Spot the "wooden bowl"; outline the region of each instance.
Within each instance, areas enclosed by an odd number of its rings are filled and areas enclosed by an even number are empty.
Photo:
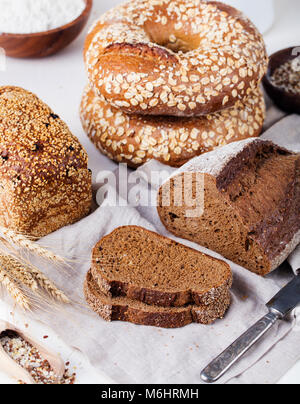
[[[266,91],[269,96],[280,109],[289,113],[295,113],[300,114],[300,95],[295,94],[288,92],[283,89],[277,87],[271,82],[271,78],[277,68],[287,62],[294,59],[300,55],[299,53],[295,52],[295,49],[300,49],[300,47],[292,47],[290,48],[284,49],[276,53],[271,56],[267,73],[263,80],[263,84]]]
[[[8,56],[16,58],[42,58],[56,53],[63,49],[76,39],[82,31],[86,24],[90,15],[93,3],[93,0],[86,0],[86,7],[80,16],[75,20],[61,27],[51,30],[43,32],[30,34],[5,34],[7,33],[0,34],[0,48],[3,48]]]

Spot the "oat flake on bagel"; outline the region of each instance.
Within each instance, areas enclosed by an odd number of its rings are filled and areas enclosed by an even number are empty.
[[[242,13],[223,3],[198,0],[132,0],[105,13],[93,26],[88,35],[85,46],[85,59],[90,81],[98,93],[114,106],[126,112],[148,115],[192,116],[208,114],[232,107],[239,100],[244,100],[259,84],[266,71],[268,59],[263,38],[256,28]]]
[[[251,137],[257,137],[261,132],[265,116],[265,104],[262,92],[258,88],[244,103],[240,102],[238,108],[233,108],[206,116],[190,118],[144,116],[127,114],[113,107],[104,100],[100,98],[87,86],[82,99],[81,108],[81,117],[84,129],[97,148],[111,159],[120,162],[126,163],[131,167],[136,168],[151,159],[156,159],[170,166],[179,167],[194,157],[229,143]]]

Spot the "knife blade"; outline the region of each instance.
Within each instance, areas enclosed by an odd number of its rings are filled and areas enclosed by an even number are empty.
[[[270,312],[260,320],[237,340],[219,356],[206,368],[201,372],[201,379],[207,383],[213,383],[217,381],[239,360],[248,352],[250,348],[254,346],[278,321],[283,319],[294,309],[300,304],[300,275],[296,275],[292,281],[286,286],[266,305]],[[299,273],[299,270],[295,272]]]
[[[294,309],[295,309],[300,302],[300,275],[297,275],[294,279],[275,296],[267,305],[267,306],[271,312],[278,313],[281,318],[285,317]]]

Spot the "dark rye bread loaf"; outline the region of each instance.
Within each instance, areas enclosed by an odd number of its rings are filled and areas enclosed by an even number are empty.
[[[111,297],[122,296],[148,304],[166,307],[181,307],[187,304],[204,305],[209,305],[222,298],[227,294],[232,284],[232,273],[229,265],[224,262],[211,257],[164,237],[140,227],[134,226],[119,227],[99,242],[93,250],[92,265],[92,274],[100,289],[106,296]]]
[[[278,267],[288,256],[300,242],[300,156],[275,145],[271,142],[258,139],[252,139],[229,145],[195,159],[181,168],[160,189],[158,199],[158,212],[162,222],[169,231],[177,236],[190,240],[218,252],[229,259],[260,275],[265,275]],[[204,212],[202,216],[191,218],[186,215],[187,209],[192,209],[183,203],[180,207],[176,206],[174,192],[182,181],[184,174],[189,172],[193,179],[182,186],[182,193],[187,183],[193,183],[193,199],[195,195],[196,173],[202,173],[204,177]],[[171,202],[168,206],[164,206],[163,200],[169,191]]]
[[[139,325],[152,326],[164,328],[180,328],[192,323],[197,323],[206,325],[211,324],[216,320],[223,318],[230,305],[231,299],[229,290],[220,301],[208,306],[199,306],[191,305],[179,308],[168,308],[149,305],[123,297],[110,298],[100,291],[97,284],[94,280],[90,270],[86,277],[84,288],[85,297],[90,307],[106,321],[124,321],[133,323]]]

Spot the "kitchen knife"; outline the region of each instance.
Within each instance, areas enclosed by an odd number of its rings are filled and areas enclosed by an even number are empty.
[[[219,380],[237,361],[243,357],[248,350],[252,347],[275,325],[277,321],[282,320],[294,309],[300,304],[300,270],[294,267],[293,270],[297,274],[292,281],[277,294],[267,305],[269,313],[260,320],[212,362],[201,374],[201,379],[207,383],[213,383]]]

